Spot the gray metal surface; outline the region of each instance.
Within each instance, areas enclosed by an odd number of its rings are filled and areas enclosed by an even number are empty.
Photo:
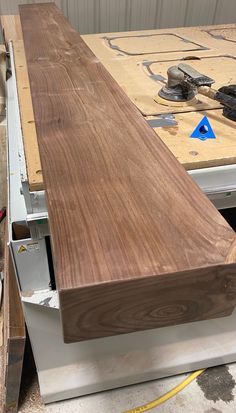
[[[141,382],[174,375],[206,367],[232,362],[236,360],[236,312],[228,317],[151,330],[140,332],[70,344],[64,344],[62,338],[59,310],[45,305],[32,304],[24,301],[24,308],[27,326],[33,350],[38,373],[41,394],[45,403],[88,394]]]
[[[37,239],[50,235],[48,221],[48,213],[46,212],[41,212],[37,213],[27,214],[26,221],[30,230],[30,232],[32,239]]]
[[[177,121],[175,120],[175,116],[172,114],[164,114],[166,115],[162,115],[156,116],[151,119],[146,119],[146,120],[150,127],[154,128],[161,127],[169,126],[173,126],[177,125]]]
[[[41,238],[44,236],[49,235],[48,217],[44,191],[32,192],[29,191],[28,181],[23,141],[19,108],[15,69],[14,63],[12,42],[9,42],[9,47],[11,67],[11,72],[12,74],[7,81],[7,125],[8,147],[9,191],[9,217],[10,225],[15,222],[29,221],[30,222],[29,226],[32,238]],[[11,228],[9,228],[9,235],[11,240]],[[36,213],[35,220],[32,216],[32,213]],[[40,213],[40,218],[37,219],[37,214]]]
[[[8,167],[8,203],[9,207],[8,220],[8,234],[20,285],[23,291],[29,291],[49,288],[50,284],[50,276],[49,272],[47,252],[44,238],[34,241],[30,238],[17,241],[13,240],[13,223],[21,224],[25,228],[27,219],[27,212],[25,204],[25,199],[22,193],[22,183],[27,189],[27,176],[21,128],[15,71],[12,45],[10,41],[9,48],[12,74],[7,81],[7,115]]]
[[[208,194],[218,192],[231,191],[236,190],[236,163],[231,165],[220,166],[218,167],[204,168],[196,170],[192,170],[188,171],[188,172],[201,188],[204,192]]]
[[[22,151],[19,156],[19,141],[22,141],[21,127],[16,84],[15,71],[14,62],[12,58],[12,46],[10,42],[9,47],[12,65],[11,63],[12,76],[7,81],[7,125],[8,151],[8,165],[9,171],[8,176],[9,216],[10,224],[13,222],[24,221],[26,216],[26,210],[24,198],[21,192],[22,156]]]
[[[46,249],[45,238],[36,240],[30,239],[24,239],[17,241],[11,241],[11,247],[13,252],[14,260],[16,266],[19,282],[22,292],[42,290],[49,289],[51,284],[50,283],[50,276],[48,262],[48,257]]]

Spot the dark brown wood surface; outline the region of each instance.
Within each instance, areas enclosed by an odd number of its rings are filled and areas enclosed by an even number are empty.
[[[11,255],[8,246],[6,246],[4,273],[4,380],[3,409],[4,413],[16,413],[18,410],[18,402],[20,389],[22,368],[23,364],[25,343],[25,325],[23,312],[15,272]]]
[[[46,190],[57,287],[59,291],[62,320],[65,341],[70,342],[227,315],[231,313],[236,303],[235,283],[236,279],[235,233],[229,226],[150,127],[136,108],[56,7],[50,4],[20,6],[20,12],[39,148]]]

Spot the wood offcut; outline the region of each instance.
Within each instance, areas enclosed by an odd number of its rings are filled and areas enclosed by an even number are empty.
[[[25,325],[23,311],[13,263],[11,255],[7,244],[5,248],[4,287],[4,380],[3,409],[4,413],[17,413],[18,409],[18,403],[24,354],[25,342]]]
[[[72,342],[229,315],[234,309],[236,302],[236,238],[234,232],[147,123],[138,110],[77,33],[53,4],[20,5],[20,13],[32,98],[35,122],[46,190],[56,281],[60,299],[60,308],[65,342]]]

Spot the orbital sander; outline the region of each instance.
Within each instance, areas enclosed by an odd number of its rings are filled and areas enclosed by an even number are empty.
[[[212,84],[216,82],[209,77],[200,73],[188,64],[180,63],[179,65],[170,67],[167,72],[168,77],[166,85],[162,87],[158,94],[161,98],[171,102],[187,102],[192,100],[197,94],[201,94],[219,102],[223,105],[223,115],[230,120],[236,121],[236,85],[223,86],[218,90],[213,89]]]

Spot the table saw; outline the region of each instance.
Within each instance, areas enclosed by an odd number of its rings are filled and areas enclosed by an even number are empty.
[[[7,98],[8,156],[8,182],[9,204],[8,225],[9,243],[20,288],[26,323],[37,368],[41,394],[45,403],[141,382],[220,364],[236,361],[236,333],[235,329],[236,315],[235,310],[230,316],[176,325],[68,344],[64,344],[61,332],[58,292],[56,288],[51,248],[45,190],[35,132],[28,79],[25,69],[25,60],[19,18],[11,16],[3,16],[1,20],[4,31],[8,55]],[[84,35],[83,39],[140,111],[145,119],[214,204],[220,210],[236,207],[236,157],[235,122],[223,115],[222,104],[198,93],[187,101],[167,101],[159,93],[167,81],[167,72],[170,67],[186,63],[199,72],[213,79],[215,89],[235,83],[236,25],[217,26]],[[204,116],[208,118],[216,139],[190,139],[191,134]],[[29,133],[31,138],[26,148],[23,134]]]

